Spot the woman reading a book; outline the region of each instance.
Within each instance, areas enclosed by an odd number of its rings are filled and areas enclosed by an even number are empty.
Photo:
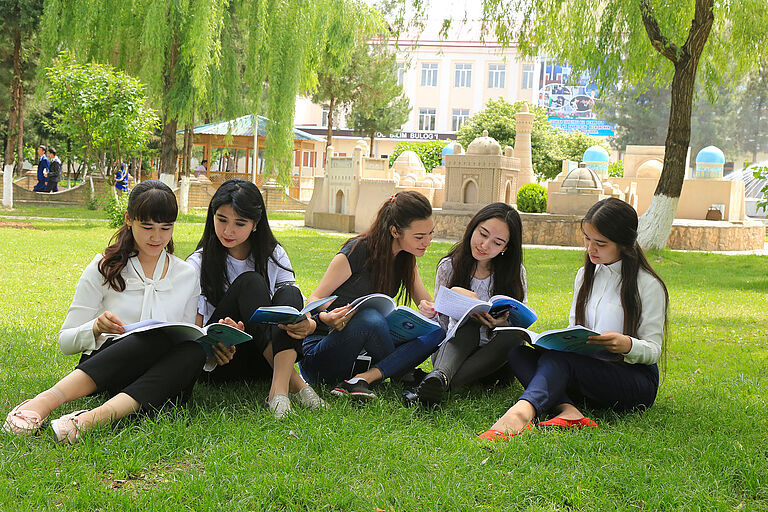
[[[395,346],[387,321],[379,312],[373,309],[363,309],[351,312],[350,301],[374,293],[383,293],[405,304],[431,299],[420,277],[415,259],[424,255],[433,237],[432,209],[428,199],[418,192],[404,191],[391,196],[380,208],[373,223],[366,232],[347,241],[330,263],[318,286],[312,294],[310,300],[336,295],[336,303],[342,306],[314,316],[315,332],[304,340],[304,359],[299,363],[302,374],[310,383],[339,383],[332,393],[363,399],[376,398],[368,386],[374,382],[407,373],[429,356],[436,348],[442,336],[428,336],[412,339]],[[360,368],[355,364],[363,351],[373,366]]]
[[[440,262],[437,268],[435,284],[435,295],[443,286],[487,302],[493,295],[505,295],[526,303],[526,272],[522,262],[522,227],[520,217],[516,210],[507,204],[499,202],[484,207],[471,219],[462,238]],[[448,389],[462,387],[492,374],[507,365],[507,353],[520,342],[511,337],[495,338],[491,334],[495,327],[508,325],[509,310],[497,317],[487,313],[478,313],[456,331],[455,336],[442,345],[433,358],[433,371],[426,375],[416,390],[416,399],[426,405],[439,403]],[[419,304],[419,311],[430,319],[436,315],[433,302],[425,300]],[[448,331],[457,321],[440,313],[439,322]]]
[[[229,317],[240,325],[253,339],[236,347],[213,347],[214,357],[206,363],[208,380],[215,382],[268,379],[272,382],[267,401],[271,411],[278,420],[291,410],[289,392],[296,393],[301,404],[314,409],[325,407],[325,402],[303,381],[294,368],[294,364],[301,353],[301,341],[309,331],[310,319],[290,325],[273,326],[248,322],[254,311],[261,306],[288,305],[301,310],[304,298],[295,283],[294,273],[287,254],[274,236],[270,227],[262,195],[255,184],[241,179],[234,179],[223,182],[210,201],[204,232],[196,250],[187,260],[200,274],[201,292],[197,309],[197,324],[203,326]]]
[[[124,325],[147,319],[194,322],[200,283],[193,267],[173,255],[172,235],[177,213],[176,197],[169,187],[158,181],[150,180],[138,184],[130,194],[124,223],[102,255],[96,255],[81,275],[59,336],[60,349],[67,355],[83,353],[76,369],[47,390],[15,407],[7,416],[4,425],[6,431],[21,435],[32,434],[39,430],[52,411],[67,402],[98,392],[107,392],[111,397],[102,405],[91,410],[82,410],[66,414],[50,423],[57,441],[73,443],[89,428],[111,422],[136,412],[155,410],[170,401],[184,401],[189,395],[205,359],[203,348],[193,341],[176,342],[157,332],[130,334],[116,340],[114,336],[124,334]]]
[[[625,202],[615,198],[598,201],[588,212],[582,221],[586,253],[584,266],[577,272],[569,321],[569,325],[582,325],[601,334],[590,337],[588,343],[602,347],[611,358],[600,358],[553,350],[538,351],[524,345],[510,350],[509,361],[513,372],[525,389],[519,400],[481,437],[491,440],[498,440],[531,429],[533,419],[549,413],[554,417],[538,425],[567,428],[596,427],[595,423],[581,412],[577,405],[584,404],[593,408],[623,411],[650,407],[655,399],[659,382],[658,361],[662,353],[668,305],[668,292],[662,280],[649,264],[636,240],[638,220],[635,210]]]

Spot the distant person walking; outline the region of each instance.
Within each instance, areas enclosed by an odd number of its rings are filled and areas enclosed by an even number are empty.
[[[61,179],[61,174],[62,162],[57,156],[55,148],[49,146],[48,150],[49,166],[45,191],[50,193],[53,192],[58,192],[58,183]]]
[[[46,155],[47,146],[41,145],[37,148],[37,153],[39,158],[37,172],[37,183],[33,189],[36,192],[46,192],[46,184],[49,171],[49,161]]]

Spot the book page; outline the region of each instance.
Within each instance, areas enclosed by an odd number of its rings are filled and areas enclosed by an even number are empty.
[[[490,307],[490,303],[473,298],[457,292],[445,286],[441,286],[438,291],[433,308],[438,312],[454,319],[461,319],[467,311],[478,305],[487,305],[486,312]]]
[[[350,303],[352,307],[351,311],[359,309],[370,308],[377,310],[385,317],[392,311],[395,309],[396,305],[394,300],[387,295],[378,293],[376,294],[371,294],[357,299]]]

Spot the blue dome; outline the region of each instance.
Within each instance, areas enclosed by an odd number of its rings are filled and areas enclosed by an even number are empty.
[[[584,162],[600,162],[609,163],[609,155],[603,146],[595,145],[590,147],[584,152],[582,160]]]
[[[443,147],[441,151],[441,157],[454,154],[454,150],[453,143],[450,143]]]
[[[718,148],[714,146],[707,146],[701,150],[698,154],[696,158],[696,163],[708,163],[725,164],[725,158],[723,152]]]

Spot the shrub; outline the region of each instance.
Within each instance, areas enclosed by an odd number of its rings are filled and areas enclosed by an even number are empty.
[[[448,141],[430,141],[425,143],[419,142],[399,142],[394,148],[389,160],[389,166],[391,167],[399,155],[403,152],[409,150],[414,151],[420,158],[427,172],[431,172],[436,167],[441,165],[442,154],[442,150],[448,143]]]
[[[623,177],[624,171],[623,161],[616,162],[610,162],[608,167],[608,171],[609,177]]]
[[[757,210],[761,209],[764,211],[768,210],[768,183],[761,190],[763,196],[762,200],[757,203]],[[753,170],[753,174],[754,178],[759,179],[768,179],[768,167],[755,167]]]
[[[104,209],[106,211],[110,227],[115,228],[122,226],[127,208],[129,193],[124,193],[120,195],[110,196]]]
[[[528,183],[519,188],[517,195],[517,207],[519,211],[529,213],[542,213],[546,211],[547,203],[547,192],[546,188],[536,183]]]

